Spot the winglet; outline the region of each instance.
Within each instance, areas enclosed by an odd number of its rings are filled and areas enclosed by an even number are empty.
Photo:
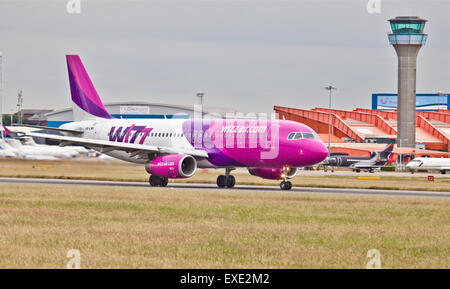
[[[5,126],[3,126],[4,131],[4,135],[5,137],[8,136],[8,135],[11,131]]]

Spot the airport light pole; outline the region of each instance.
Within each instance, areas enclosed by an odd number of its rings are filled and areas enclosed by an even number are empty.
[[[205,94],[205,93],[200,91],[196,93],[196,95],[199,99],[199,102],[201,103],[199,103],[201,107],[201,117],[203,120],[203,98]]]
[[[337,90],[337,88],[332,86],[333,85],[328,85],[330,86],[324,87],[324,88],[329,91],[329,111],[328,128],[328,155],[330,155],[330,151],[331,135],[331,100],[332,90]]]
[[[18,109],[18,123],[21,124],[22,124],[22,109],[23,103],[22,90],[19,90],[18,93],[17,105]]]

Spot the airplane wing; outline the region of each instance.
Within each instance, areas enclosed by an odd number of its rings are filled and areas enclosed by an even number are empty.
[[[6,134],[25,135],[35,137],[52,139],[60,142],[60,146],[66,146],[76,144],[83,145],[97,150],[102,153],[104,153],[116,150],[129,152],[131,157],[135,156],[139,158],[149,158],[148,154],[155,154],[159,155],[164,154],[186,154],[194,157],[205,158],[209,156],[205,150],[195,150],[175,148],[148,145],[125,143],[115,142],[107,140],[90,139],[73,136],[64,136],[35,132],[38,130],[32,127],[13,126],[13,127],[4,127]],[[42,128],[37,129],[42,131]]]
[[[54,131],[71,133],[77,135],[77,134],[81,134],[84,132],[80,130],[75,130],[65,129],[54,127],[48,127],[44,126],[30,125],[22,124],[18,127],[24,127],[32,129],[33,131],[44,130],[49,130]],[[29,130],[27,131],[32,131],[30,130]]]

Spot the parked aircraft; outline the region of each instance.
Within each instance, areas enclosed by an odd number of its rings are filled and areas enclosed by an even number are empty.
[[[84,154],[88,154],[88,150],[81,146],[75,146],[59,147],[37,144],[34,141],[31,137],[23,137],[19,139],[10,138],[0,139],[0,158],[19,158],[28,159],[51,160],[65,159],[74,158]]]
[[[14,126],[5,128],[5,132],[14,135],[25,135],[52,139],[59,141],[61,146],[80,144],[116,158],[130,162],[144,164],[146,170],[150,175],[149,180],[150,186],[166,186],[169,178],[188,178],[194,175],[197,168],[225,168],[225,174],[217,178],[218,187],[234,188],[235,178],[229,172],[238,167],[246,167],[251,174],[267,179],[282,180],[280,188],[284,190],[291,189],[292,185],[288,180],[296,175],[297,168],[317,164],[324,160],[328,153],[327,147],[310,127],[297,122],[282,120],[209,119],[116,119],[107,112],[78,55],[66,55],[73,107],[74,121],[63,125],[58,128]],[[43,129],[59,131],[62,135],[45,134],[37,131]]]
[[[339,155],[330,156],[323,161],[321,165],[335,167],[349,167],[358,173],[362,170],[368,171],[372,173],[377,170],[393,161],[389,157],[392,152],[394,147],[394,143],[390,143],[383,151],[379,152],[372,152],[370,157],[358,157]]]
[[[419,170],[424,170],[431,171],[433,170],[442,172],[440,173],[445,175],[447,171],[450,171],[450,158],[425,158],[419,157],[421,158],[416,158],[410,161],[406,166],[407,169],[411,171],[411,173],[417,172]]]

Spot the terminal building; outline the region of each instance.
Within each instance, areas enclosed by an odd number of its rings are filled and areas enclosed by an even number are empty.
[[[368,152],[382,148],[389,142],[397,137],[397,110],[379,110],[371,109],[357,108],[353,110],[345,110],[331,109],[331,152],[346,152],[352,155],[367,155]],[[448,154],[439,152],[450,152],[450,110],[446,109],[439,109],[432,111],[416,110],[416,148],[397,148],[403,150],[403,152],[422,153],[427,156],[448,156]],[[328,142],[329,108],[323,108],[305,109],[288,107],[274,106],[274,109],[280,119],[292,120],[306,124],[316,131],[324,142]],[[441,151],[433,153],[429,150],[434,150]]]

